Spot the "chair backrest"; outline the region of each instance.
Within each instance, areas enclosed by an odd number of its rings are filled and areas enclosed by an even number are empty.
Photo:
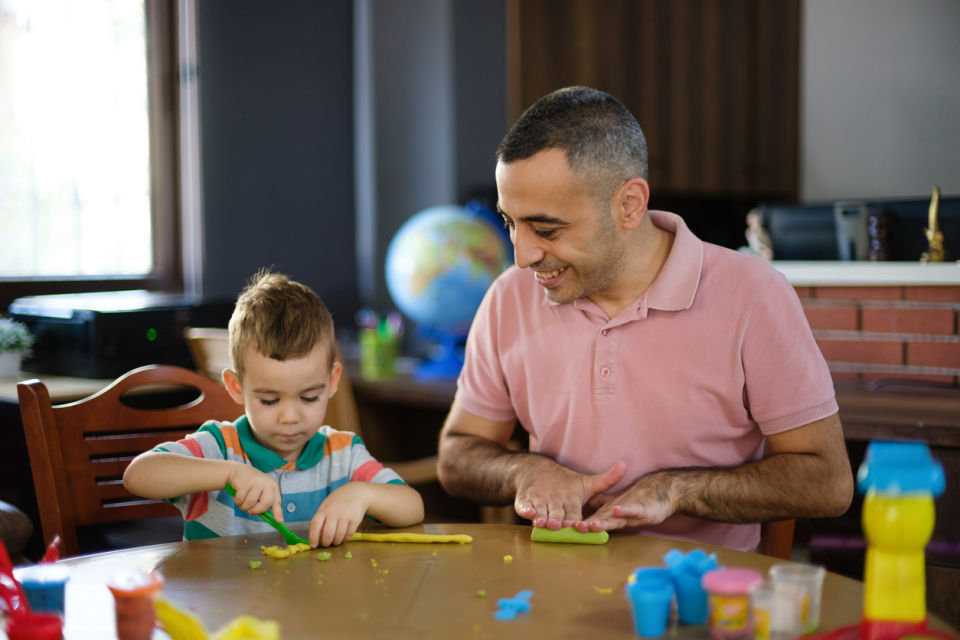
[[[227,329],[219,328],[189,327],[184,330],[184,337],[194,361],[196,368],[202,373],[213,380],[220,381],[223,369],[231,367]]]
[[[795,524],[795,519],[766,522],[761,524],[761,532],[760,553],[786,560],[790,560],[793,543]]]
[[[228,330],[224,328],[189,327],[185,330],[184,335],[198,370],[214,380],[220,381],[222,370],[231,366],[228,338]],[[352,386],[345,367],[344,366],[337,392],[330,401],[325,418],[325,423],[337,429],[353,431],[362,437],[359,424],[359,413]],[[338,347],[336,358],[342,362],[342,358]]]
[[[122,485],[122,475],[130,460],[138,454],[166,441],[180,439],[209,419],[233,420],[243,413],[243,407],[234,402],[223,386],[189,369],[167,365],[148,365],[124,374],[98,393],[75,402],[53,406],[46,386],[38,379],[18,383],[19,403],[44,537],[48,541],[56,533],[61,534],[65,556],[79,553],[77,530],[79,526],[175,515],[177,510],[163,501],[143,499],[132,495]]]

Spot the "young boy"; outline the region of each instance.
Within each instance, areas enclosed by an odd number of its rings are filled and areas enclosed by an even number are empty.
[[[209,422],[183,440],[163,444],[134,458],[124,473],[124,484],[131,493],[148,498],[172,499],[185,518],[185,540],[273,530],[256,515],[269,510],[278,521],[309,522],[309,541],[313,547],[337,545],[352,536],[366,514],[389,526],[402,527],[422,522],[424,510],[420,495],[372,457],[356,434],[322,426],[328,402],[336,391],[343,365],[335,360],[334,321],[314,291],[279,274],[261,270],[239,296],[228,327],[232,368],[223,371],[223,382],[233,399],[247,412],[234,422]],[[224,489],[228,481],[237,492],[232,499]]]

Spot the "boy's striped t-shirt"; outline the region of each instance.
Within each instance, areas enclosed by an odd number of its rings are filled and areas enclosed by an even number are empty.
[[[324,426],[308,441],[296,462],[288,461],[256,441],[250,429],[248,418],[244,415],[232,423],[211,421],[180,441],[163,443],[153,450],[214,460],[230,460],[250,465],[272,477],[280,487],[286,524],[309,521],[329,493],[350,481],[405,484],[397,473],[376,461],[356,434]],[[182,496],[170,501],[182,512],[185,522],[184,539],[188,540],[241,534],[273,531],[272,527],[262,520],[239,509],[231,496],[223,489]]]

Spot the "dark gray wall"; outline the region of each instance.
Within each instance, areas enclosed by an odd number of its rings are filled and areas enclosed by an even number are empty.
[[[326,301],[338,323],[349,322],[358,304],[354,244],[352,57],[352,0],[286,0],[279,3],[207,1],[197,3],[199,51],[203,198],[205,237],[204,282],[206,295],[233,298],[256,269],[269,265],[312,287]]]
[[[506,128],[506,98],[505,5],[504,1],[448,0],[369,0],[372,46],[369,73],[372,79],[372,130],[375,152],[375,178],[371,200],[374,204],[374,281],[363,288],[374,292],[372,299],[364,301],[381,309],[392,306],[383,278],[385,253],[397,229],[414,214],[433,205],[461,203],[480,188],[494,185],[494,152]]]
[[[506,39],[506,19],[504,3],[472,0],[454,0],[454,66],[455,140],[457,164],[457,192],[459,201],[464,201],[482,191],[494,188],[495,150],[510,123],[507,122]]]
[[[424,207],[463,200],[483,185],[493,185],[493,153],[506,127],[505,7],[504,1],[443,0],[361,0],[368,19],[365,48],[370,58],[365,78],[354,78],[355,0],[287,0],[277,3],[202,1],[198,6],[201,144],[204,221],[204,287],[206,295],[233,298],[256,268],[271,265],[314,288],[326,300],[338,324],[349,324],[361,303],[384,309],[393,306],[384,284],[383,263],[390,239],[404,221]],[[373,183],[364,195],[374,204],[367,221],[357,226],[355,184],[355,87],[357,81],[370,85],[368,125],[370,161]],[[357,239],[367,237],[371,253],[358,257]],[[357,285],[362,273],[371,274],[362,300]]]

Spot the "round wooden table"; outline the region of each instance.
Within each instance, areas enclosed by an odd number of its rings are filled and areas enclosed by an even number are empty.
[[[260,545],[284,545],[280,534],[265,534],[166,544],[65,559],[60,562],[72,571],[67,588],[66,640],[115,638],[113,599],[104,583],[115,573],[126,569],[157,570],[165,577],[164,596],[178,607],[197,613],[211,633],[243,613],[280,622],[284,639],[319,638],[634,638],[633,627],[623,588],[628,575],[640,566],[662,566],[662,556],[673,547],[686,551],[698,546],[716,554],[721,565],[749,567],[764,572],[778,560],[770,557],[637,535],[614,535],[606,545],[533,543],[528,526],[476,524],[433,524],[395,530],[444,534],[465,533],[473,536],[472,544],[433,544],[354,542],[328,549],[332,558],[322,562],[314,550],[276,561],[261,555]],[[860,622],[863,584],[829,572],[824,581],[820,633]],[[508,622],[494,619],[498,598],[512,597],[521,590],[532,590],[531,610]],[[707,638],[706,628],[681,626],[668,631],[668,637]],[[932,626],[949,630],[941,621],[931,620]],[[261,561],[259,568],[251,568],[250,561]],[[159,630],[154,637],[166,638]]]

